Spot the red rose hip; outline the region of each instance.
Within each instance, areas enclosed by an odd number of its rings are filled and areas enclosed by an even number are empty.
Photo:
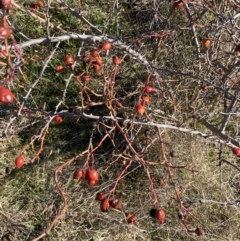
[[[88,170],[87,177],[87,178],[91,180],[98,181],[99,180],[99,176],[98,172],[94,169],[90,169],[92,170]]]
[[[19,155],[15,160],[15,164],[16,168],[21,168],[24,164],[25,160],[23,156],[21,155]]]
[[[83,175],[83,171],[79,169],[75,170],[75,171],[73,175],[73,179],[78,180],[78,179],[82,179]]]
[[[157,209],[155,212],[155,217],[161,224],[164,223],[165,217],[165,211],[162,209]]]
[[[240,148],[232,148],[232,151],[234,155],[239,156],[240,156]]]
[[[1,87],[0,88],[0,103],[7,104],[13,102],[14,98],[14,96],[12,92],[7,88],[3,86]]]

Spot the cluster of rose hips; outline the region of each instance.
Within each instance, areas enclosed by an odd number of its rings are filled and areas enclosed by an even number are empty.
[[[101,191],[96,194],[96,200],[100,202],[100,210],[103,212],[108,212],[110,209],[111,208],[119,210],[122,210],[122,204],[120,200],[121,199],[115,198],[111,199],[103,192]],[[135,219],[133,215],[129,213],[125,213],[126,220],[128,224],[131,224],[138,225],[138,223]]]
[[[93,72],[95,73],[99,72],[102,66],[103,62],[103,61],[100,55],[102,53],[100,52],[108,51],[111,49],[112,45],[109,41],[106,41],[98,46],[98,49],[94,49],[89,52],[89,54],[85,54],[81,56],[81,60],[85,69],[85,73],[82,77],[82,81],[85,83],[86,83],[90,80],[90,76],[88,74],[89,67],[92,67]],[[66,54],[64,57],[64,62],[66,66],[71,68],[75,61],[73,57],[69,54]],[[55,67],[55,72],[60,74],[64,72],[65,69],[63,65],[59,65]],[[121,61],[117,56],[114,56],[113,59],[113,64],[115,65],[119,65]]]
[[[4,16],[1,20],[0,29],[0,40],[4,40],[10,37],[10,36],[12,32],[12,31],[9,27],[6,21],[5,22],[5,18]],[[3,10],[9,10],[12,6],[12,1],[10,0],[0,0],[0,9]]]
[[[102,212],[106,212],[110,210],[110,208],[116,209],[118,210],[122,210],[122,204],[120,200],[121,199],[115,198],[111,199],[103,192],[101,191],[96,194],[96,200],[100,202],[100,209]],[[95,186],[99,179],[99,175],[97,171],[94,169],[86,169],[88,170],[76,169],[73,175],[73,179],[76,180],[82,179],[83,180],[87,180],[89,186]],[[166,214],[164,210],[165,209],[160,208],[158,209],[151,209],[149,215],[154,218],[161,224],[163,224],[165,220]],[[25,161],[24,156],[20,155],[15,159],[15,164],[17,168],[21,168],[24,165]],[[128,224],[131,224],[138,225],[138,223],[135,219],[133,215],[129,213],[125,213],[125,216]],[[204,234],[204,232],[202,228],[197,228],[194,232],[199,236],[200,236]],[[176,153],[174,151],[170,152],[171,157],[176,157]]]
[[[150,98],[148,94],[153,93],[151,92],[155,92],[158,91],[151,86],[150,85],[146,85],[142,91],[142,93],[140,101],[136,104],[135,109],[135,110],[138,116],[139,115],[143,115],[145,112],[145,107],[143,106],[148,105],[150,104]]]
[[[120,199],[117,198],[111,199],[103,192],[101,191],[96,194],[96,200],[100,202],[100,208],[102,212],[106,212],[109,211],[110,208],[115,208],[113,209],[121,210],[122,206]],[[160,208],[161,209],[151,209],[150,213],[150,217],[151,216],[160,222],[161,224],[164,223],[166,214],[164,210]],[[133,215],[129,213],[125,213],[126,219],[128,224],[132,223],[136,225],[138,225],[138,224]]]
[[[1,86],[0,89],[0,103],[6,104],[11,103],[13,102],[14,98],[14,96],[12,92],[7,88],[3,86]],[[9,27],[6,21],[4,16],[1,20],[0,29],[0,40],[5,40],[10,37],[11,33],[12,35],[12,31]],[[3,10],[9,10],[12,6],[12,1],[10,0],[0,0],[0,9]],[[5,52],[2,53],[5,54]]]
[[[108,199],[110,198],[103,192],[101,191],[96,194],[96,200],[100,202],[100,208],[102,212],[106,212],[109,211],[110,207],[115,208],[113,209],[121,210],[122,206],[122,204],[120,200],[121,199],[116,198],[112,199]]]
[[[85,180],[89,183],[87,184],[92,187],[96,185],[99,180],[99,176],[98,172],[94,169],[89,169],[85,170],[81,169],[77,169],[77,171],[76,169],[73,175],[73,179],[76,180]]]
[[[102,191],[99,191],[96,195],[96,200],[100,202],[100,210],[103,212],[108,212],[111,208],[119,210],[122,210],[122,204],[120,199],[115,197],[111,199],[111,198]],[[94,169],[85,169],[87,170],[81,169],[76,169],[73,175],[73,179],[76,180],[87,180],[89,186],[95,186],[99,179],[99,175],[98,172]],[[165,211],[162,209],[155,209],[157,210],[152,210],[150,211],[150,215],[157,219],[161,224],[164,223],[165,217]],[[126,219],[128,224],[132,223],[136,225],[138,225],[133,215],[129,213],[125,213]]]
[[[96,73],[101,69],[103,62],[102,58],[101,57],[101,52],[108,51],[111,49],[112,45],[109,41],[106,41],[98,46],[98,48],[96,49],[91,50],[88,54],[85,54],[81,56],[81,60],[85,68],[85,72],[83,73],[81,77],[81,81],[85,84],[86,84],[90,81],[89,70],[90,66],[95,74]],[[150,103],[150,99],[149,94],[153,92],[157,92],[159,90],[154,89],[152,86],[148,85],[148,82],[154,82],[156,78],[152,77],[153,78],[148,78],[143,80],[143,82],[147,83],[142,92],[141,98],[135,107],[135,110],[138,115],[143,115],[145,112],[145,105],[149,105]],[[72,55],[68,54],[66,54],[63,60],[66,66],[72,70],[71,68],[75,61]],[[55,72],[61,74],[65,71],[65,67],[62,65],[57,65],[55,68]],[[116,66],[120,65],[121,61],[122,60],[118,57],[113,55],[113,64]],[[116,105],[120,108],[123,106],[120,102],[116,101]]]
[[[96,194],[96,198],[95,199],[100,202],[100,210],[103,212],[108,212],[110,209],[111,208],[118,210],[122,210],[122,204],[119,198],[112,198],[112,199],[102,191],[100,191]],[[99,179],[99,175],[95,169],[84,170],[82,169],[76,169],[73,175],[73,179],[76,180],[82,179],[83,180],[87,180],[89,186],[95,186],[97,182]],[[125,213],[126,219],[127,219],[127,223],[132,223],[136,225],[137,225],[137,223],[134,217],[129,213]]]

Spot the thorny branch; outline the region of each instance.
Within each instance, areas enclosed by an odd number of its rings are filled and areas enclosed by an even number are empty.
[[[81,5],[79,0],[79,12],[62,0],[57,0],[71,15],[85,23],[97,35],[68,32],[62,27],[58,26],[50,21],[50,1],[47,3],[46,20],[12,1],[13,6],[18,9],[46,24],[48,37],[28,40],[17,44],[13,41],[11,45],[6,38],[0,49],[7,60],[2,66],[9,66],[14,76],[14,71],[20,68],[24,61],[22,57],[25,48],[40,44],[57,43],[44,63],[38,78],[31,84],[19,104],[10,106],[17,113],[10,118],[2,135],[6,135],[9,128],[17,118],[23,116],[27,112],[31,113],[37,110],[42,113],[45,126],[40,129],[40,134],[32,137],[31,141],[20,150],[21,154],[37,140],[40,140],[40,147],[33,156],[32,161],[36,159],[44,149],[44,142],[47,134],[50,130],[50,124],[56,116],[65,117],[83,117],[87,120],[96,120],[92,128],[87,149],[67,160],[54,171],[54,181],[57,189],[62,197],[63,205],[58,214],[53,220],[45,232],[32,241],[36,241],[46,236],[65,212],[68,205],[67,200],[68,194],[63,191],[59,182],[59,175],[63,169],[79,158],[87,155],[82,169],[93,168],[95,161],[95,153],[109,137],[112,148],[108,153],[116,159],[111,161],[107,169],[123,159],[123,169],[118,175],[108,195],[114,195],[120,181],[125,176],[132,164],[136,161],[142,166],[149,183],[149,189],[153,195],[153,204],[158,205],[158,199],[149,165],[164,166],[167,172],[174,191],[180,214],[185,213],[201,224],[202,223],[185,204],[204,203],[219,204],[223,206],[239,205],[239,200],[228,202],[219,202],[201,199],[195,201],[183,200],[181,193],[176,184],[174,170],[179,169],[184,169],[193,173],[198,172],[186,165],[172,165],[167,158],[166,149],[167,143],[163,141],[163,134],[160,129],[168,129],[199,136],[207,140],[221,144],[220,161],[226,163],[239,171],[240,167],[222,158],[222,151],[223,145],[240,148],[239,142],[228,135],[226,130],[233,114],[237,115],[239,100],[239,84],[234,80],[238,78],[237,72],[239,64],[235,51],[228,50],[229,59],[228,64],[216,62],[220,57],[208,50],[205,55],[199,43],[198,30],[195,26],[200,26],[194,20],[197,11],[192,13],[191,7],[208,11],[214,15],[222,23],[213,27],[210,32],[216,33],[216,38],[212,48],[214,50],[221,48],[220,37],[219,33],[226,28],[230,32],[227,25],[231,24],[233,29],[239,29],[236,22],[240,16],[239,12],[229,18],[210,8],[209,2],[191,2],[187,1],[181,2],[184,6],[190,23],[192,35],[198,58],[193,58],[193,69],[177,68],[169,61],[168,65],[157,65],[156,60],[160,45],[166,35],[170,38],[174,35],[174,31],[161,32],[142,34],[143,39],[159,38],[156,47],[151,56],[154,64],[133,45],[127,44],[124,40],[120,40],[120,15],[119,2],[115,0],[112,9],[116,16],[116,38],[108,36],[105,32],[114,15],[111,13],[103,32],[81,14]],[[61,43],[73,39],[81,40],[82,44],[74,61],[68,68],[68,77],[60,98],[53,111],[40,110],[36,108],[26,107],[30,95],[43,79],[48,67],[58,50]],[[103,66],[98,77],[104,83],[98,82],[98,87],[101,91],[93,89],[81,79],[90,73],[90,66],[97,66],[96,61],[90,52],[91,58],[83,63],[83,69],[78,74],[75,67],[81,58],[85,57],[82,50],[83,43],[96,45],[108,41],[112,48],[116,51],[125,52],[120,62],[111,67],[108,61],[111,51],[107,49]],[[123,76],[126,69],[121,69],[119,66],[128,55],[135,61],[139,63],[144,71],[148,73],[147,81],[141,84],[138,78],[131,80],[135,87],[134,92],[123,88],[119,98],[115,87],[118,81],[117,77]],[[74,106],[80,113],[71,112],[67,110],[58,111],[67,98],[67,92],[71,81],[78,83],[79,93],[79,106]],[[144,107],[144,118],[139,112],[137,117],[132,109],[130,115],[121,117],[117,115],[124,109],[120,101],[129,100],[131,96]],[[224,99],[224,110],[220,128],[207,119],[205,113],[209,117],[216,115],[215,110],[210,111],[210,107],[215,106],[214,102],[220,100],[224,92]],[[143,126],[155,127],[158,137],[145,139],[145,144],[139,148],[133,146]],[[142,99],[143,95],[149,97],[152,93],[145,91],[142,85],[153,87],[153,96],[161,100],[166,112],[162,111],[157,107],[152,110]],[[146,158],[148,152],[156,141],[159,141],[163,162],[154,162]],[[212,136],[196,129],[181,127],[190,119],[194,119],[212,133]],[[93,106],[106,107],[108,114],[90,114]],[[158,123],[154,115],[158,112],[163,113],[169,112],[175,113],[163,117],[164,122]],[[116,132],[122,139],[123,152],[119,151],[115,136]],[[50,27],[59,31],[65,35],[50,37]],[[101,137],[95,146],[92,143],[97,129]],[[181,220],[187,231],[191,232],[183,214]],[[10,54],[11,49],[15,49],[16,58],[12,60]],[[237,46],[238,37],[229,33]],[[177,121],[175,114],[182,113],[181,121]],[[216,76],[221,79],[221,83],[210,80]],[[173,77],[177,76],[176,84],[171,83]],[[207,65],[205,74],[201,71],[204,65]],[[200,57],[207,57],[204,64],[204,58],[199,62]],[[170,21],[169,17],[163,20],[166,28],[166,19]],[[102,49],[99,45],[98,58]],[[6,20],[4,16],[3,21],[6,26]],[[167,53],[171,57],[171,50]],[[170,44],[170,49],[175,47]],[[91,98],[97,98],[93,102]],[[164,58],[162,62],[167,62]],[[122,88],[119,83],[118,88]],[[182,98],[182,93],[186,95]]]

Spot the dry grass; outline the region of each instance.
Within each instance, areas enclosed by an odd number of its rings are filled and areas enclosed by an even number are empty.
[[[103,169],[99,169],[102,181],[94,188],[89,187],[83,182],[73,182],[72,176],[74,165],[67,168],[61,175],[60,182],[64,190],[69,193],[68,210],[55,226],[49,236],[43,240],[169,240],[237,240],[239,236],[239,209],[235,206],[223,206],[211,203],[199,203],[198,200],[208,200],[225,202],[239,198],[239,193],[231,184],[231,178],[238,173],[227,165],[222,166],[222,185],[220,185],[220,170],[217,166],[216,154],[217,150],[198,138],[194,138],[180,133],[168,133],[168,137],[180,157],[172,160],[173,165],[186,165],[198,171],[195,175],[185,170],[175,170],[176,183],[181,193],[183,200],[190,200],[197,203],[191,205],[192,212],[199,218],[206,233],[202,238],[187,232],[177,217],[178,211],[173,189],[164,167],[158,166],[151,169],[151,173],[159,200],[159,207],[163,207],[166,211],[166,221],[162,226],[149,216],[150,209],[154,207],[152,198],[143,203],[144,197],[148,192],[148,181],[141,167],[137,166],[121,182],[117,192],[123,203],[123,212],[112,210],[106,213],[100,211],[99,204],[95,199],[96,193],[100,190],[107,190],[114,180],[115,173],[105,173]],[[62,202],[53,183],[52,172],[63,160],[61,160],[62,152],[35,166],[27,166],[8,175],[1,179],[1,212],[2,216],[1,221],[2,240],[29,240],[44,231],[57,214]],[[136,218],[139,223],[138,227],[126,223],[124,212],[135,212],[136,208],[142,206],[142,210]],[[188,222],[191,229],[196,229],[197,222],[189,218]],[[158,186],[157,179],[162,176],[165,182],[163,188]],[[187,144],[188,149],[183,149],[181,142]]]

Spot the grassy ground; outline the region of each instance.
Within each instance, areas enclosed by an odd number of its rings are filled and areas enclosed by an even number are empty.
[[[148,192],[148,181],[139,165],[135,166],[131,172],[121,181],[117,193],[123,203],[123,211],[128,212],[134,212],[137,206],[143,208],[137,217],[139,227],[127,224],[123,213],[119,211],[112,210],[106,213],[100,211],[99,204],[95,199],[96,193],[100,190],[107,190],[113,182],[117,173],[106,173],[100,166],[98,169],[101,175],[101,182],[94,188],[89,187],[83,182],[76,182],[72,180],[72,174],[76,167],[81,165],[80,161],[69,167],[61,174],[61,184],[64,190],[70,194],[68,209],[45,240],[102,240],[150,240],[171,240],[237,240],[239,234],[237,228],[239,217],[238,208],[234,206],[223,206],[212,203],[201,204],[198,200],[209,200],[223,202],[236,198],[238,194],[236,189],[231,185],[229,177],[238,173],[228,167],[223,166],[223,176],[222,185],[220,185],[220,173],[212,146],[207,148],[205,143],[197,138],[191,138],[178,134],[172,142],[179,154],[179,159],[173,161],[174,165],[188,165],[199,172],[195,174],[180,170],[174,172],[177,184],[183,198],[197,202],[191,205],[191,210],[200,219],[206,233],[203,237],[188,233],[177,218],[178,211],[172,186],[168,180],[168,176],[164,168],[152,168],[150,171],[153,178],[157,195],[160,201],[159,205],[165,208],[167,217],[165,222],[162,226],[149,216],[150,209],[154,207],[152,198],[143,203],[144,197]],[[15,170],[9,175],[0,181],[3,188],[1,192],[1,212],[2,216],[1,225],[3,232],[2,240],[29,240],[43,231],[57,214],[62,203],[52,179],[53,171],[63,161],[62,157],[69,153],[61,150],[31,166],[26,166],[20,170]],[[157,181],[161,176],[165,181],[164,187],[159,187]],[[189,144],[188,149],[184,150],[178,142],[183,141]],[[196,221],[189,219],[190,227],[195,229]],[[3,155],[0,160],[7,159]],[[202,152],[198,150],[204,148]]]
[[[204,58],[198,58],[193,30],[186,11],[182,7],[171,13],[172,5],[169,1],[143,1],[132,3],[128,1],[110,2],[59,0],[50,4],[50,8],[39,8],[32,16],[29,11],[30,2],[15,2],[12,13],[7,17],[17,43],[22,43],[29,39],[64,35],[63,30],[81,34],[101,35],[96,32],[96,28],[112,38],[119,36],[120,40],[150,61],[154,63],[160,76],[152,85],[164,91],[151,94],[151,103],[146,109],[149,117],[134,116],[134,109],[144,85],[141,80],[148,75],[149,69],[119,45],[114,45],[109,54],[103,55],[104,66],[103,71],[96,73],[90,70],[91,82],[87,85],[93,92],[89,92],[89,97],[96,106],[92,105],[85,109],[85,113],[95,115],[112,115],[111,111],[106,106],[108,95],[103,93],[103,86],[107,77],[113,78],[112,57],[116,55],[122,58],[115,80],[115,98],[122,100],[123,108],[114,107],[117,111],[117,116],[145,122],[149,118],[152,122],[190,129],[196,129],[209,135],[213,135],[203,124],[192,117],[197,114],[205,118],[219,129],[223,117],[218,113],[226,111],[225,106],[231,102],[231,95],[237,91],[232,86],[233,80],[238,78],[238,70],[235,72],[237,58],[229,54],[234,48],[233,34],[236,28],[226,24],[226,29],[221,25],[215,12],[220,11],[226,18],[237,13],[231,5],[209,0],[205,9],[189,4],[191,15],[199,26],[195,29],[200,45],[202,38],[208,36],[214,42],[209,50],[200,46],[200,51]],[[68,205],[66,210],[50,232],[42,240],[122,241],[135,240],[190,241],[199,240],[238,241],[240,234],[240,212],[235,200],[239,200],[239,160],[233,156],[230,149],[215,142],[211,142],[197,135],[161,128],[163,140],[160,141],[156,127],[148,126],[151,133],[150,137],[153,141],[143,159],[152,164],[147,167],[159,203],[154,204],[154,198],[149,185],[149,180],[141,162],[135,160],[120,181],[115,194],[122,202],[122,211],[112,209],[108,212],[101,212],[99,202],[95,200],[96,193],[100,191],[108,192],[113,186],[118,176],[124,168],[124,159],[116,159],[120,155],[125,155],[127,161],[137,157],[128,149],[121,132],[115,131],[94,154],[94,166],[100,176],[100,180],[95,187],[89,187],[85,181],[74,181],[72,177],[75,170],[82,167],[86,159],[86,155],[79,157],[59,173],[58,181],[67,196]],[[60,43],[34,44],[21,50],[24,60],[20,60],[20,65],[15,65],[14,78],[8,86],[14,92],[15,100],[13,104],[0,106],[0,126],[3,131],[19,109],[19,105],[24,104],[25,108],[9,127],[7,136],[1,136],[0,151],[0,241],[32,240],[46,231],[63,206],[63,201],[56,187],[53,177],[54,171],[67,160],[87,149],[93,133],[92,146],[97,146],[109,126],[113,126],[111,121],[106,121],[104,127],[93,119],[81,117],[81,100],[78,95],[81,89],[76,72],[83,73],[84,67],[81,56],[98,47],[99,43],[72,39]],[[146,126],[126,124],[126,135],[131,136],[134,150],[141,151],[146,141],[144,134]],[[184,205],[188,206],[194,216],[187,216],[188,232],[178,217],[179,205],[176,196],[176,189],[180,194]],[[63,122],[57,123],[51,122],[45,138],[41,135],[53,113],[69,113],[73,106],[76,116],[63,115]],[[238,138],[238,119],[237,114],[227,122],[226,135]],[[161,224],[148,214],[152,208],[163,208],[166,213],[165,223]],[[28,163],[18,170],[14,165],[14,160],[24,146],[28,146],[23,154]],[[62,63],[66,53],[73,55],[77,61],[73,73]],[[82,15],[95,27],[91,28],[87,23],[73,15],[66,5],[77,12],[80,8]],[[124,213],[134,213],[139,225],[128,224]],[[163,30],[169,34],[159,42],[153,35]],[[163,163],[166,157],[172,166],[173,184],[169,175],[168,168]],[[54,68],[61,63],[66,68],[63,74],[55,73]],[[197,236],[194,230],[198,227],[204,228],[205,235]],[[46,16],[50,16],[50,22],[62,29],[47,27]],[[1,78],[6,77],[7,67],[1,64]],[[201,87],[209,83],[214,87],[202,92]],[[171,158],[169,154],[173,149],[178,154],[178,158]],[[6,166],[12,168],[11,174],[5,173]],[[160,178],[164,180],[162,187],[157,183]],[[237,101],[233,110],[237,112],[239,105]],[[40,149],[40,153],[31,164],[32,159]],[[17,63],[15,58],[11,56],[11,63]],[[29,98],[25,98],[27,93],[32,88]],[[30,143],[39,134],[40,139]],[[7,59],[2,58],[2,62],[7,64]],[[44,145],[41,149],[41,142],[44,138]],[[228,162],[219,162],[221,158]],[[139,46],[134,42],[140,40]],[[151,59],[155,53],[157,58]]]

